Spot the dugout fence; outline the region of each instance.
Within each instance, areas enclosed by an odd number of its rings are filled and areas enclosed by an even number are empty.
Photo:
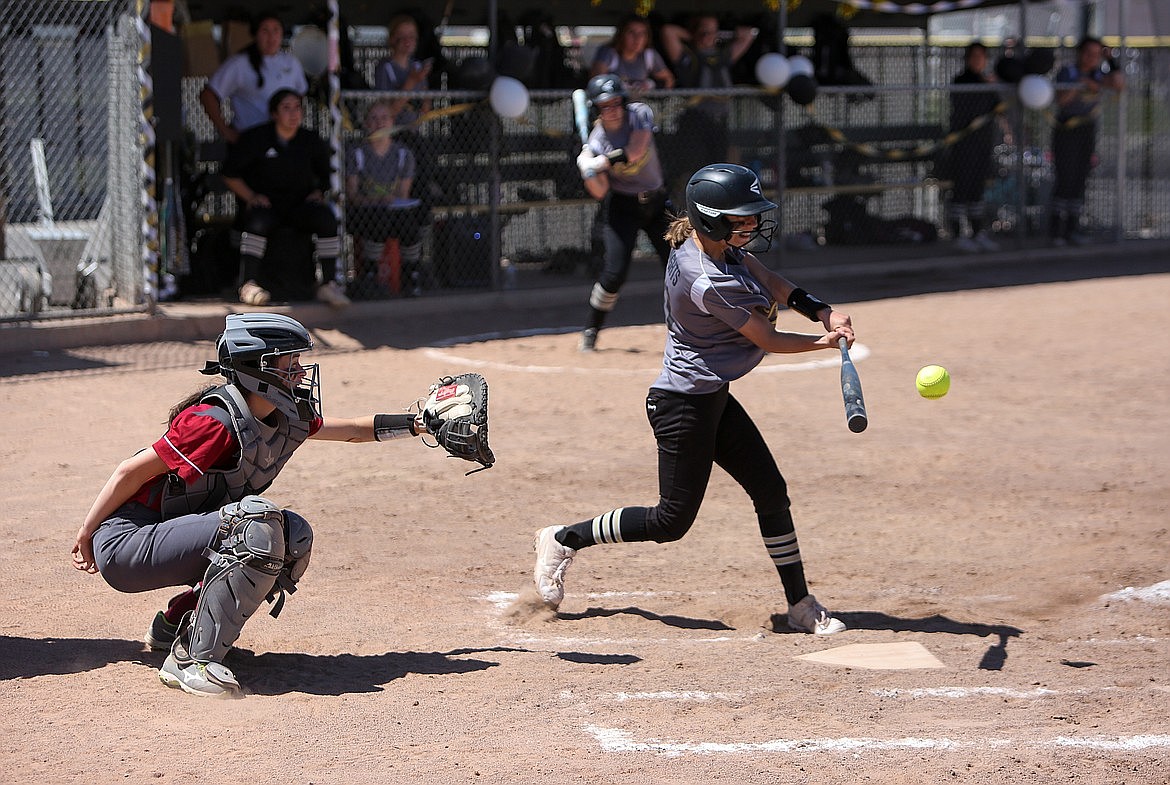
[[[231,298],[237,261],[232,228],[235,205],[216,178],[224,153],[197,101],[205,76],[155,80],[160,61],[174,63],[176,42],[149,28],[145,0],[100,3],[17,0],[0,26],[0,251],[0,320],[27,320],[146,310],[171,295]],[[951,79],[961,68],[961,46],[910,44],[853,46],[853,63],[877,85],[821,88],[807,107],[754,86],[716,92],[654,91],[635,97],[653,107],[660,127],[656,138],[670,186],[677,196],[686,175],[724,149],[728,158],[756,169],[770,194],[782,194],[783,254],[819,246],[949,243],[946,212],[955,145],[950,131]],[[539,269],[551,276],[588,276],[594,260],[596,204],[584,194],[573,160],[580,145],[573,127],[570,90],[533,90],[524,116],[502,120],[491,110],[486,84],[445,83],[448,89],[408,94],[347,89],[330,98],[328,80],[313,80],[307,124],[337,143],[338,185],[347,181],[347,152],[364,139],[363,118],[373,102],[404,97],[419,102],[420,121],[397,132],[418,160],[413,196],[424,209],[416,248],[370,253],[368,233],[340,188],[335,200],[343,228],[346,279],[357,297],[438,296],[459,291],[508,287],[516,270]],[[1098,242],[1170,235],[1170,49],[1147,45],[1116,52],[1127,73],[1128,91],[1104,103],[1084,214],[1084,233]],[[983,201],[995,238],[1002,247],[1025,247],[1043,237],[1052,179],[1050,112],[1023,109],[1011,87],[990,87],[998,108],[986,121],[994,130],[993,167]],[[176,102],[182,126],[160,131],[155,104]],[[449,49],[452,72],[487,52],[465,47]],[[370,78],[380,50],[357,50],[356,63]],[[700,114],[715,101],[719,104],[719,134]],[[1071,50],[1059,49],[1057,62],[1071,58]],[[372,264],[378,286],[367,286]]]

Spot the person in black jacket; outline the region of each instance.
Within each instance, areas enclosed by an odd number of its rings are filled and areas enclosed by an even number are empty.
[[[992,121],[1000,97],[994,92],[951,92],[950,132],[966,134],[952,145],[950,153],[950,173],[953,183],[947,214],[950,229],[957,249],[966,253],[998,250],[999,246],[985,231],[984,196],[986,184],[992,173],[992,153],[995,142],[995,125]],[[964,70],[953,79],[953,85],[982,85],[995,80],[986,73],[988,62],[987,49],[982,43],[972,42],[964,50]],[[970,231],[969,235],[964,233],[964,218]]]
[[[275,289],[296,300],[305,289],[316,285],[315,273],[307,288],[305,277],[294,264],[263,263],[271,234],[278,229],[303,231],[313,234],[316,256],[321,269],[321,283],[316,288],[316,299],[338,308],[350,303],[337,282],[337,261],[340,251],[337,218],[323,196],[330,186],[331,152],[328,143],[315,133],[302,127],[304,115],[303,97],[293,90],[281,89],[269,99],[270,122],[244,132],[230,150],[222,171],[225,183],[236,196],[243,211],[241,248],[242,284],[239,291],[240,303],[263,307],[273,298],[269,290]]]

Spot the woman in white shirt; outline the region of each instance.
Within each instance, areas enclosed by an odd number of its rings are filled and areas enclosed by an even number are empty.
[[[268,101],[279,89],[289,89],[302,96],[308,91],[308,84],[302,67],[297,59],[289,53],[281,51],[284,34],[283,22],[273,14],[263,14],[254,20],[252,27],[253,42],[243,50],[229,57],[210,78],[200,94],[200,102],[220,136],[230,144],[235,144],[242,132],[270,121]],[[224,110],[225,101],[230,104],[233,119],[228,123]]]

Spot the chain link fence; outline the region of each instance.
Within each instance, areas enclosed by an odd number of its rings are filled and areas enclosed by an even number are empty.
[[[179,297],[236,298],[240,265],[235,203],[218,174],[226,151],[198,102],[205,75],[177,80],[183,137],[151,173],[152,139],[143,132],[144,98],[142,64],[151,54],[136,9],[123,4],[19,1],[0,27],[0,187],[6,218],[0,278],[0,319],[146,307],[156,295],[149,284],[152,271],[176,276]],[[654,91],[635,97],[653,108],[659,128],[655,138],[677,210],[688,174],[721,158],[753,167],[770,195],[783,194],[780,223],[784,248],[793,252],[820,247],[958,243],[975,214],[993,245],[1016,248],[1046,241],[1053,176],[1051,111],[1023,109],[1012,86],[955,89],[948,83],[962,67],[962,48],[918,45],[853,47],[853,63],[875,84],[822,88],[807,106],[755,87],[718,91]],[[483,52],[450,50],[452,70],[443,90],[409,93],[346,89],[340,94],[341,128],[333,129],[324,80],[312,80],[305,125],[337,143],[341,191],[333,196],[342,228],[343,272],[348,293],[357,300],[510,287],[519,271],[591,276],[599,266],[595,201],[586,196],[573,160],[580,148],[568,90],[533,90],[527,111],[519,119],[500,119],[486,98],[491,76],[465,67]],[[1107,97],[1097,124],[1096,149],[1080,220],[1088,239],[1163,238],[1170,234],[1169,50],[1136,47],[1118,55],[1128,66],[1126,95]],[[964,91],[991,97],[997,109],[979,119],[985,148],[969,144],[973,129],[951,127],[952,101]],[[954,211],[956,175],[987,163],[978,208]],[[385,50],[357,51],[358,62],[374,62]],[[392,127],[373,124],[377,111],[391,114]],[[385,175],[381,184],[365,182],[374,169]],[[179,233],[168,208],[184,216]],[[940,253],[975,249],[940,245]],[[653,255],[644,238],[639,252]]]
[[[146,210],[143,188],[144,159],[140,132],[143,114],[138,66],[145,54],[140,22],[130,3],[45,2],[25,0],[6,4],[0,27],[0,319],[145,308],[143,269]]]

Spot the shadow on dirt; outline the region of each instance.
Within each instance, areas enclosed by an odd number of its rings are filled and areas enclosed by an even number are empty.
[[[233,650],[225,662],[235,673],[248,692],[259,695],[279,695],[294,692],[316,695],[335,695],[378,692],[388,683],[411,674],[440,675],[455,675],[482,671],[497,666],[498,662],[475,659],[459,659],[447,652],[391,652],[375,655],[336,654],[318,655],[295,653],[266,653],[258,655],[246,650]]]
[[[1010,638],[1023,636],[1023,630],[1009,625],[994,625],[956,621],[940,614],[916,619],[900,618],[877,612],[834,612],[834,616],[844,622],[850,630],[887,630],[895,632],[945,633],[959,635],[974,635],[980,637],[994,637],[996,640],[983,655],[978,666],[980,670],[1002,670],[1008,657],[1007,644]],[[786,614],[774,614],[771,619],[774,632],[789,632]]]
[[[121,639],[28,638],[0,635],[0,681],[51,675],[75,674],[98,669],[115,662],[142,662],[151,658],[143,642]],[[156,667],[161,666],[163,658],[159,655]]]
[[[635,607],[629,607],[617,609],[609,609],[592,607],[583,612],[577,613],[558,613],[559,618],[570,620],[579,620],[591,618],[602,618],[623,614],[636,615],[648,620],[660,622],[666,625],[683,629],[734,630],[722,621],[707,619],[697,619],[672,615],[661,615]]]

